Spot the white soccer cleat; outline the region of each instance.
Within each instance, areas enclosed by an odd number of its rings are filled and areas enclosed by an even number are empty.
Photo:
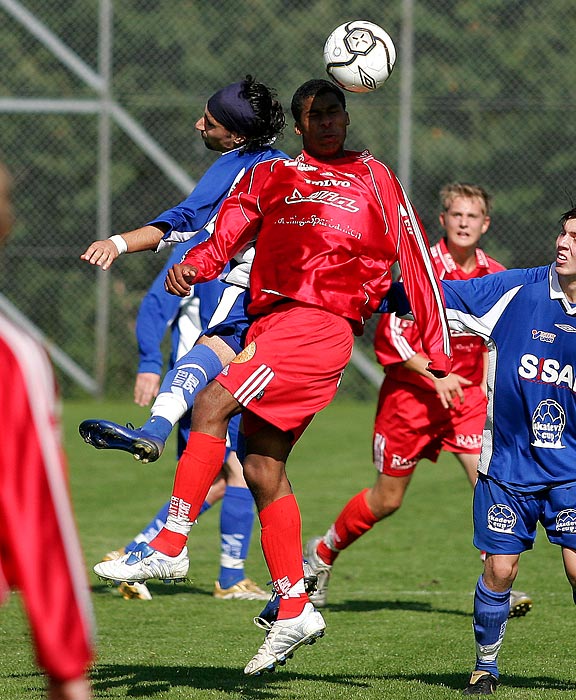
[[[115,560],[100,562],[94,566],[95,573],[99,576],[119,583],[123,582],[130,583],[137,582],[141,583],[150,579],[159,579],[165,582],[175,582],[185,580],[189,566],[188,552],[185,546],[178,556],[172,557],[153,549],[146,543],[142,542],[132,551]]]
[[[298,617],[282,620],[278,620],[269,626],[269,630],[263,643],[256,654],[247,665],[244,670],[245,675],[258,675],[265,671],[274,671],[276,664],[283,665],[301,645],[313,644],[316,640],[324,635],[326,625],[322,616],[311,603],[306,603],[303,611]]]
[[[316,607],[325,607],[327,603],[328,586],[331,573],[332,566],[325,563],[317,554],[317,545],[323,539],[320,537],[310,539],[306,544],[304,555],[313,573],[317,578],[316,590],[308,594],[311,601]]]

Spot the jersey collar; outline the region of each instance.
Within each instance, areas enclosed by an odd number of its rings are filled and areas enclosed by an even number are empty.
[[[550,297],[552,299],[558,300],[567,314],[572,316],[576,316],[576,305],[571,304],[562,290],[559,281],[558,275],[552,264],[549,273]]]

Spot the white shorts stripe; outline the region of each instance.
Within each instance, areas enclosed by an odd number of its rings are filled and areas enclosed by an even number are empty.
[[[240,403],[245,406],[268,385],[275,375],[272,369],[263,364],[249,376],[234,394],[234,398]]]

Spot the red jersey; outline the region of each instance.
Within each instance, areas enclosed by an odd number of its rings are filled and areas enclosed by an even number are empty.
[[[92,612],[88,583],[70,504],[66,478],[66,466],[61,448],[59,427],[57,422],[54,378],[51,366],[42,348],[26,334],[0,315],[0,402],[3,409],[2,448],[0,452],[0,600],[11,587],[21,591],[32,630],[38,663],[51,677],[61,680],[76,679],[84,673],[92,658]]]
[[[350,320],[357,335],[362,332],[364,323],[378,307],[391,285],[391,266],[399,261],[416,322],[422,329],[422,341],[433,368],[445,374],[450,368],[449,333],[443,307],[443,294],[430,257],[426,235],[416,213],[393,172],[366,151],[347,152],[343,158],[321,163],[304,152],[296,160],[273,160],[258,164],[243,178],[221,208],[212,237],[189,252],[183,261],[198,268],[197,282],[213,279],[230,259],[257,241],[250,279],[250,313],[256,316],[268,313],[280,300],[291,299],[320,307]]]
[[[399,382],[413,384],[435,392],[433,382],[419,374],[404,367],[403,363],[417,353],[425,354],[418,329],[413,321],[398,318],[395,314],[383,314],[376,331],[375,340],[375,351],[379,362],[385,367],[387,376]],[[459,332],[452,332],[453,367],[451,371],[470,380],[475,387],[481,384],[483,377],[483,362],[482,355],[485,350],[483,340],[475,335]],[[463,280],[480,277],[505,270],[503,266],[480,249],[476,248],[476,268],[471,272],[466,274],[456,263],[449,252],[443,239],[431,248],[431,256],[440,279],[455,280]]]

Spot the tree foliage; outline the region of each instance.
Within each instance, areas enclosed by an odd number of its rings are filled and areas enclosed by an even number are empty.
[[[414,78],[412,94],[411,194],[433,241],[437,239],[438,189],[449,179],[481,182],[495,197],[494,221],[485,246],[508,266],[540,265],[550,259],[557,220],[574,198],[574,166],[569,145],[576,126],[570,116],[576,100],[576,46],[572,39],[576,25],[576,7],[567,0],[483,0],[414,0]],[[214,161],[193,130],[209,94],[222,85],[250,74],[275,87],[288,112],[293,89],[309,77],[323,77],[322,46],[331,30],[346,20],[362,18],[384,25],[399,47],[399,62],[386,86],[371,95],[347,95],[351,121],[349,147],[365,148],[397,168],[401,74],[409,60],[400,43],[404,3],[358,0],[351,11],[349,2],[318,0],[180,0],[125,0],[113,3],[111,98],[142,126],[153,140],[194,180]],[[94,362],[94,321],[97,309],[96,272],[77,259],[89,242],[98,236],[99,116],[94,113],[32,111],[16,112],[0,108],[0,156],[14,173],[18,223],[11,244],[0,257],[2,289],[49,337],[90,373]],[[0,98],[98,100],[101,96],[5,9],[0,9],[0,33],[4,69],[0,75]],[[187,194],[142,151],[117,123],[111,122],[110,234],[136,228]],[[125,391],[131,385],[136,364],[133,324],[138,303],[164,260],[151,253],[121,258],[110,273],[110,326],[108,392]],[[99,69],[99,3],[70,0],[65,7],[51,0],[29,0],[24,7],[96,75]],[[300,148],[290,124],[278,146],[295,155]]]

